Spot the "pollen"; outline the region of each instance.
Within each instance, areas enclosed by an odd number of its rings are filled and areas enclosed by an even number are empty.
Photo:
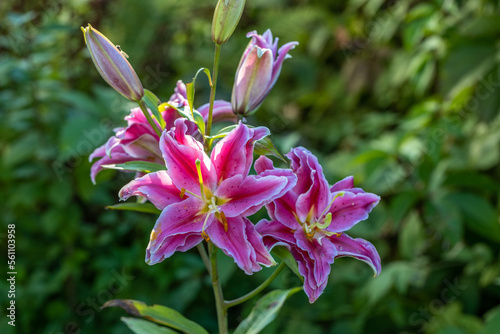
[[[182,188],[180,194],[180,198],[183,199],[185,194],[186,190],[185,188]]]
[[[204,240],[208,242],[210,239],[208,235],[207,235],[205,231],[202,231],[201,233],[201,237],[202,236]]]

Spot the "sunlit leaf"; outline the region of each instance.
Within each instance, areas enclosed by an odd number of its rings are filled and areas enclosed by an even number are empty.
[[[134,171],[148,173],[164,170],[167,168],[163,165],[151,162],[145,161],[132,161],[128,162],[119,164],[112,164],[104,165],[101,167],[108,169],[120,170],[125,171]]]
[[[140,212],[147,213],[160,214],[161,212],[160,210],[156,208],[153,204],[149,203],[121,203],[114,205],[106,206],[106,209],[117,210],[123,210]]]
[[[142,100],[151,111],[154,117],[159,123],[162,129],[164,129],[166,124],[158,109],[158,107],[161,103],[160,99],[153,93],[150,91],[146,89],[144,89],[144,96]]]

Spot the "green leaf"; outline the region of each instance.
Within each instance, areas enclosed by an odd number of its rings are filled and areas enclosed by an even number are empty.
[[[145,320],[137,318],[121,317],[121,320],[128,326],[130,330],[136,334],[177,334],[178,332],[172,330],[166,327],[160,326],[150,321]]]
[[[101,167],[108,169],[120,170],[127,171],[134,171],[148,173],[164,170],[167,168],[163,165],[150,162],[146,161],[132,161],[120,164],[112,164],[104,165]]]
[[[153,204],[149,203],[123,203],[119,204],[107,206],[106,205],[106,209],[117,210],[123,210],[140,212],[147,213],[160,214],[161,210],[157,209]]]
[[[180,113],[184,116],[197,124],[200,132],[203,135],[205,135],[205,122],[203,118],[194,108],[195,86],[196,80],[200,72],[204,72],[207,76],[209,83],[210,87],[212,86],[212,82],[210,72],[207,68],[200,68],[195,75],[192,82],[186,84],[186,92],[189,108],[189,112],[184,111]],[[191,113],[191,117],[186,116]]]
[[[140,301],[121,299],[107,301],[101,308],[114,307],[122,307],[128,314],[138,317],[143,317],[162,325],[164,325],[178,330],[184,333],[195,334],[208,334],[208,332],[196,323],[186,318],[181,314],[175,310],[164,306],[158,305],[149,306]]]
[[[276,157],[282,161],[286,163],[288,163],[278,151],[272,142],[269,136],[257,141],[255,144],[254,148],[254,152],[259,155],[271,155]]]
[[[150,91],[146,89],[144,89],[144,96],[142,99],[146,106],[151,110],[154,117],[159,123],[161,127],[161,129],[164,129],[166,125],[165,121],[161,115],[158,109],[158,105],[162,104],[161,103],[160,99],[153,93]]]
[[[283,246],[275,246],[272,250],[272,252],[276,255],[289,267],[292,272],[296,274],[299,279],[303,282],[304,282],[304,278],[302,276],[299,272],[297,263],[295,259],[291,254],[287,248]]]
[[[247,318],[241,322],[234,332],[233,334],[251,334],[258,333],[267,325],[276,318],[279,311],[288,297],[294,294],[302,289],[302,286],[288,290],[275,290],[262,297],[256,304]]]
[[[496,242],[500,242],[500,226],[499,219],[495,210],[491,204],[482,197],[478,195],[470,193],[457,193],[449,196],[449,199],[453,201],[460,209],[465,218],[466,226],[478,234],[488,239]]]

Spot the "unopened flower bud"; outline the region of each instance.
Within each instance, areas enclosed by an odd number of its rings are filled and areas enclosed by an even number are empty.
[[[105,81],[118,92],[131,101],[140,101],[144,95],[144,89],[137,75],[132,67],[125,57],[122,51],[115,46],[111,41],[89,24],[86,28],[81,27],[84,35],[85,41],[91,55],[93,61],[97,69]]]
[[[212,26],[212,38],[215,43],[220,45],[226,42],[230,37],[234,31],[241,17],[245,4],[245,0],[219,0],[216,6],[213,19]]]
[[[271,31],[267,30],[263,35],[259,35],[254,31],[248,33],[247,36],[252,38],[241,58],[235,77],[235,81],[232,94],[232,107],[235,114],[246,116],[255,111],[262,103],[278,79],[284,60],[291,57],[288,52],[296,46],[299,42],[289,42],[278,49],[278,38],[273,39]]]

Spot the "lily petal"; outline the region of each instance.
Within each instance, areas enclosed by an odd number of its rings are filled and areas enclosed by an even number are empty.
[[[360,238],[354,239],[344,233],[338,237],[334,236],[328,237],[337,250],[337,254],[336,257],[353,257],[368,264],[373,270],[375,277],[379,275],[381,271],[381,260],[379,255],[377,251],[373,245],[369,242],[365,240]]]
[[[337,256],[337,248],[327,239],[323,238],[321,245],[316,239],[309,240],[302,230],[297,230],[294,235],[296,239],[298,248],[308,253],[308,257],[314,261],[313,272],[314,282],[316,286],[319,286],[327,280],[331,270],[331,265],[334,261],[335,256]],[[305,275],[304,278],[308,278]]]
[[[253,237],[249,239],[246,233],[247,229],[247,224],[251,224],[249,221],[241,217],[227,217],[227,222],[228,230],[225,231],[224,226],[221,222],[216,221],[209,226],[206,230],[206,232],[214,244],[219,248],[227,255],[233,258],[235,262],[246,274],[250,275],[254,272],[261,270],[261,267],[258,262],[255,253],[255,247],[260,248],[265,246],[258,244],[258,240]],[[256,246],[250,242],[257,242]]]
[[[328,211],[332,214],[332,219],[331,223],[327,228],[328,231],[333,232],[342,232],[348,230],[359,222],[367,219],[369,214],[373,208],[378,204],[380,197],[371,193],[361,193],[355,194],[347,191],[341,196],[337,196]],[[333,193],[334,196],[338,193]]]
[[[264,127],[260,127],[251,129],[240,122],[237,127],[231,131],[228,135],[216,144],[211,154],[211,160],[217,172],[217,177],[218,183],[235,175],[248,175],[253,159],[253,153],[255,141],[262,139],[270,134],[268,129]]]
[[[151,253],[150,248],[151,242],[146,251],[146,257],[145,261],[150,265],[153,265],[160,262],[174,254],[177,251],[183,252],[188,250],[200,243],[203,239],[199,233],[189,233],[185,234],[180,234],[165,238],[161,246],[153,253]]]
[[[172,181],[176,185],[178,189],[185,189],[200,196],[200,187],[198,171],[196,165],[196,160],[200,160],[201,164],[201,171],[204,185],[210,189],[214,189],[216,185],[216,179],[217,175],[215,169],[207,155],[204,153],[202,144],[192,137],[185,133],[189,130],[185,119],[178,119],[175,123],[175,127],[168,132],[164,131],[160,140],[160,148]]]
[[[223,100],[215,100],[213,108],[213,123],[216,123],[224,121],[230,121],[236,123],[238,119],[236,115],[233,112],[232,107],[230,102]],[[197,109],[203,117],[206,123],[207,122],[209,113],[209,103],[206,103]]]
[[[266,204],[270,202],[282,194],[288,183],[287,177],[267,176],[263,177],[251,175],[245,178],[241,175],[236,175],[223,181],[214,193],[216,197],[227,200],[220,208],[225,213],[226,217],[235,217],[243,214],[246,216],[255,213]]]
[[[119,195],[122,200],[126,200],[131,196],[141,196],[145,197],[159,209],[162,210],[170,204],[182,201],[180,196],[181,192],[179,190],[173,183],[167,171],[157,171],[159,172],[150,173],[140,178],[131,181],[120,190]]]
[[[308,214],[313,213],[316,220],[326,210],[329,203],[331,194],[329,190],[329,185],[323,173],[322,168],[317,159],[311,152],[301,147],[292,149],[286,156],[292,161],[291,167],[298,177],[298,181],[294,191],[299,194],[296,205],[296,212],[298,217],[302,222],[306,221]]]
[[[164,209],[158,219],[151,233],[150,242],[148,248],[151,254],[154,255],[160,248],[167,239],[175,235],[182,235],[192,233],[196,233],[201,234],[204,224],[209,227],[213,220],[213,214],[208,218],[206,224],[205,223],[206,214],[199,214],[205,204],[204,202],[194,197],[190,197],[180,202],[171,204]]]

